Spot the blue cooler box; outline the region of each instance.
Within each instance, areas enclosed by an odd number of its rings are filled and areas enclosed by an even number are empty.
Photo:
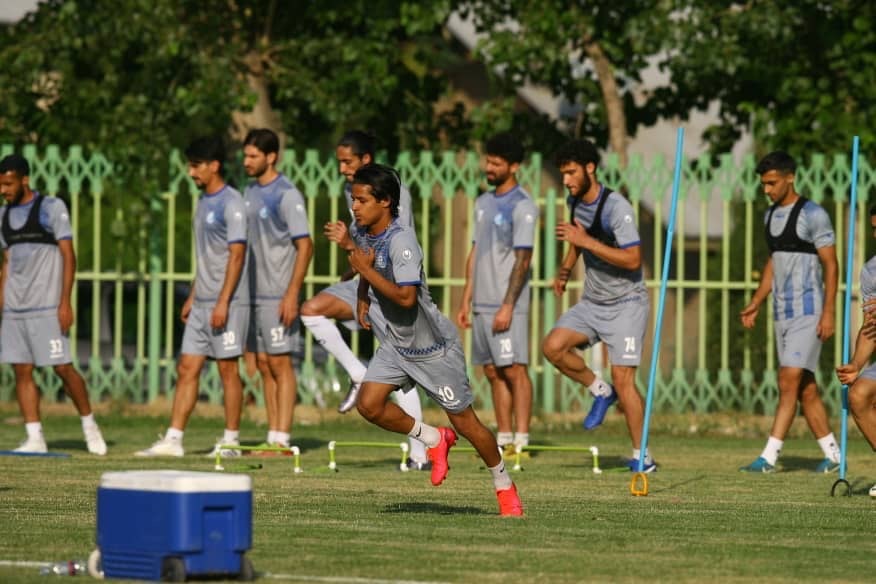
[[[150,471],[111,472],[103,474],[97,493],[97,551],[104,575],[108,578],[183,581],[187,576],[224,575],[237,575],[243,579],[252,579],[254,575],[251,562],[243,554],[252,547],[252,493],[250,476],[186,471],[159,470]]]

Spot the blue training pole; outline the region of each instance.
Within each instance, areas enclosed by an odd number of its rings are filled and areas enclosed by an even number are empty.
[[[647,451],[650,420],[655,386],[656,374],[659,357],[663,316],[674,235],[683,153],[684,128],[679,128],[677,134],[676,153],[670,215],[667,231],[658,304],[658,309],[652,347],[652,353],[644,418],[642,440],[640,446],[640,455],[638,463],[638,472],[642,472]]]
[[[843,363],[848,363],[850,359],[851,325],[851,296],[853,284],[853,265],[855,241],[857,201],[857,184],[859,145],[859,136],[853,137],[850,199],[846,265],[846,286],[844,304],[843,340]],[[846,462],[848,419],[848,386],[843,384],[841,392],[842,411],[841,416],[841,434],[839,478],[845,481],[846,473]]]

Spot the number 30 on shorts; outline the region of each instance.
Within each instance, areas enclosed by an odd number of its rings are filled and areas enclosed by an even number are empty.
[[[222,333],[222,341],[223,345],[227,346],[234,345],[236,341],[236,337],[234,331],[226,331]]]

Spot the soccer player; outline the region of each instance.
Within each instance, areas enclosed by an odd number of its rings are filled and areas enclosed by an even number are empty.
[[[225,152],[221,139],[207,137],[194,140],[185,151],[188,162],[188,173],[202,193],[199,198],[193,219],[196,260],[196,277],[190,293],[181,310],[181,319],[185,325],[177,371],[178,375],[170,425],[164,437],[147,449],[137,452],[137,456],[184,456],[183,439],[185,427],[198,399],[199,376],[207,358],[215,359],[223,385],[226,429],[220,444],[238,444],[243,394],[238,362],[244,347],[250,314],[246,253],[247,231],[246,209],[241,194],[224,182],[223,175]],[[240,456],[240,450],[221,449],[221,456]]]
[[[382,165],[372,164],[360,168],[354,175],[352,185],[353,209],[357,230],[353,235],[357,243],[350,255],[351,266],[360,274],[357,317],[362,327],[385,326],[385,342],[380,344],[366,371],[357,406],[363,417],[384,429],[407,435],[424,443],[432,463],[431,481],[436,487],[444,481],[449,469],[448,454],[458,435],[449,427],[436,428],[416,420],[388,400],[389,395],[401,387],[419,384],[446,412],[451,423],[475,448],[491,472],[497,495],[501,515],[522,515],[522,506],[515,487],[505,467],[494,436],[478,419],[471,405],[474,398],[465,371],[465,360],[457,330],[451,322],[441,314],[431,299],[422,264],[422,251],[412,230],[397,221],[400,183],[394,170]],[[370,289],[381,308],[385,323],[370,321]]]
[[[594,397],[594,403],[583,424],[587,430],[602,423],[609,406],[619,399],[634,449],[629,464],[630,471],[637,471],[644,418],[644,402],[635,385],[635,372],[641,360],[642,345],[649,312],[648,294],[643,281],[641,243],[632,208],[624,196],[611,190],[597,180],[596,173],[600,158],[595,146],[587,140],[572,140],[559,149],[555,159],[569,194],[570,221],[561,223],[556,228],[557,239],[571,244],[553,282],[554,294],[562,295],[579,255],[583,255],[585,268],[584,289],[581,300],[558,320],[543,342],[543,353],[563,374],[587,387]],[[611,362],[612,385],[598,378],[576,351],[576,347],[587,347],[600,341],[605,342]],[[650,472],[657,468],[650,454],[646,451],[643,471]]]
[[[772,291],[775,332],[779,361],[779,401],[770,433],[765,448],[756,460],[739,470],[749,472],[774,472],[786,433],[793,422],[799,401],[804,416],[825,456],[814,471],[821,473],[836,472],[839,467],[839,449],[829,426],[827,413],[819,394],[815,379],[822,343],[834,334],[838,267],[835,248],[835,235],[828,215],[822,207],[798,194],[794,185],[796,166],[794,159],[785,152],[775,151],[765,156],[756,167],[763,191],[772,203],[765,215],[765,234],[770,254],[763,269],[761,281],[750,302],[739,314],[744,328],[753,328],[761,305]]]
[[[16,381],[16,394],[28,438],[14,451],[24,453],[47,453],[47,445],[43,434],[40,413],[40,396],[33,377],[33,367],[51,366],[62,381],[65,392],[70,396],[80,416],[88,452],[98,455],[106,455],[107,447],[93,415],[84,379],[73,366],[68,335],[75,318],[71,301],[76,265],[70,221],[66,206],[61,199],[44,196],[30,188],[29,165],[25,157],[13,153],[0,160],[0,191],[7,204],[0,211],[0,245],[5,253],[0,280],[0,304],[2,308],[2,325],[0,329],[0,362],[12,364]]]
[[[288,447],[296,397],[296,378],[291,354],[299,339],[299,299],[301,289],[313,251],[304,199],[299,190],[275,168],[279,153],[279,138],[270,129],[253,129],[244,138],[244,168],[248,176],[256,179],[244,191],[248,222],[250,294],[253,305],[249,333],[249,349],[256,352],[258,366],[263,375],[269,431],[267,441],[270,445]]]
[[[849,387],[849,405],[856,423],[872,449],[876,452],[876,364],[868,365],[876,346],[876,271],[876,255],[863,266],[860,279],[862,300],[864,304],[864,321],[858,334],[852,361],[837,368],[837,374],[840,381]],[[876,207],[871,207],[870,212],[870,223],[876,236]],[[869,490],[870,497],[876,497],[876,483]]]
[[[345,342],[332,318],[342,321],[350,328],[356,328],[356,308],[358,283],[352,271],[342,276],[342,281],[325,289],[304,303],[301,310],[303,323],[315,338],[337,361],[347,372],[351,379],[350,389],[337,409],[344,414],[354,408],[366,369]],[[346,179],[344,194],[352,218],[351,228],[355,230],[355,221],[352,214],[351,186],[354,174],[360,168],[374,161],[375,139],[369,134],[360,130],[351,130],[342,136],[336,148],[336,155],[340,172]],[[399,390],[393,394],[402,409],[418,421],[422,421],[422,408],[418,391],[414,388],[410,391]],[[348,252],[354,248],[347,226],[341,220],[325,226],[325,235]],[[424,446],[418,441],[410,439],[410,458],[407,465],[410,470],[430,470],[431,466],[428,460]],[[398,212],[399,222],[414,230],[411,196],[407,188],[402,184]],[[372,302],[372,323],[383,323],[383,317],[380,307],[376,302]],[[384,326],[373,326],[372,330],[380,343],[385,342]]]
[[[527,370],[529,346],[528,323],[530,299],[529,288],[530,268],[538,210],[530,196],[517,182],[516,175],[524,156],[523,147],[514,135],[504,132],[491,137],[485,144],[487,181],[494,189],[479,196],[475,203],[473,243],[466,262],[466,281],[456,321],[461,328],[473,328],[472,364],[482,366],[491,386],[494,411],[498,428],[497,441],[499,447],[528,445],[532,400],[532,385]],[[517,433],[512,435],[512,410]]]

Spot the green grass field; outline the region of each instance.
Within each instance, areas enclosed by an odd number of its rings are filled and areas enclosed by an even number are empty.
[[[751,476],[736,470],[759,454],[769,420],[728,416],[699,417],[657,416],[652,422],[651,445],[661,469],[650,477],[649,496],[636,498],[629,493],[630,472],[612,472],[630,452],[621,416],[613,412],[604,427],[586,434],[572,421],[535,422],[532,443],[599,447],[603,475],[592,474],[590,453],[539,453],[524,461],[524,470],[514,474],[527,514],[523,519],[500,519],[489,475],[471,452],[451,453],[452,469],[444,486],[432,488],[427,472],[397,472],[398,450],[339,448],[337,474],[326,471],[328,440],[369,440],[400,442],[400,438],[366,424],[355,414],[343,417],[301,411],[292,442],[302,448],[303,474],[293,474],[290,458],[264,460],[262,469],[238,469],[252,474],[254,494],[254,548],[248,553],[263,580],[370,584],[380,582],[703,582],[873,582],[876,547],[876,502],[866,492],[876,479],[876,458],[856,432],[850,436],[848,476],[855,496],[830,498],[829,493],[836,476],[811,473],[822,455],[799,419],[783,453],[783,473]],[[212,471],[213,463],[202,455],[221,434],[222,420],[200,405],[186,434],[187,456],[180,460],[142,460],[131,454],[151,443],[168,422],[166,412],[148,414],[121,408],[98,416],[111,451],[104,459],[85,453],[78,421],[70,406],[53,406],[43,419],[50,449],[73,454],[67,459],[0,457],[0,582],[47,582],[36,566],[12,565],[16,562],[62,561],[87,556],[95,546],[95,493],[103,471],[168,468]],[[14,404],[0,404],[0,448],[14,448],[24,435]],[[244,442],[260,442],[265,427],[249,411],[242,429]],[[441,414],[428,412],[434,422]]]

